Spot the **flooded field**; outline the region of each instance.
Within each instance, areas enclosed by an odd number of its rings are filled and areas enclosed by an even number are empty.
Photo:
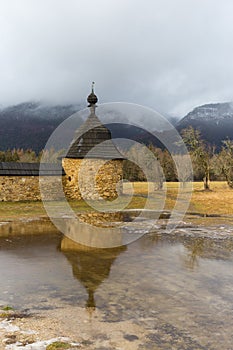
[[[209,229],[200,222],[198,227],[179,227],[171,234],[167,234],[161,229],[148,234],[131,244],[110,249],[86,249],[82,246],[57,233],[19,235],[0,238],[0,305],[12,305],[17,309],[40,314],[53,315],[62,310],[69,310],[69,317],[64,321],[67,327],[77,333],[84,332],[84,338],[93,344],[85,349],[205,349],[232,349],[233,309],[233,245],[232,226],[209,221]],[[107,334],[105,327],[112,330],[112,334]],[[82,327],[85,322],[85,333]]]

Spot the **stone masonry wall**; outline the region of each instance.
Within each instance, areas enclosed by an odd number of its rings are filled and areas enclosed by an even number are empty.
[[[63,159],[63,166],[67,175],[62,177],[56,176],[50,176],[40,177],[40,179],[43,183],[43,199],[48,200],[57,200],[62,199],[65,193],[67,199],[103,199],[113,199],[118,197],[117,189],[121,193],[122,188],[119,182],[122,178],[123,174],[122,169],[122,160],[111,160],[107,162],[100,159]],[[39,185],[39,176],[0,176],[0,201],[33,201],[42,200]]]
[[[39,176],[0,176],[0,201],[23,201],[28,200],[32,201],[41,200],[41,197],[39,185]],[[42,199],[53,200],[62,198],[62,194],[58,194],[58,187],[55,185],[62,181],[61,177],[55,176],[46,176],[40,178],[40,181],[43,181],[44,190],[43,192],[47,195]]]
[[[101,159],[73,159],[65,158],[63,161],[63,167],[66,173],[64,190],[65,194],[68,199],[92,199],[96,200],[101,199],[114,199],[118,197],[117,188],[120,193],[122,190],[119,181],[122,180],[123,173],[121,160],[113,160],[105,161]]]

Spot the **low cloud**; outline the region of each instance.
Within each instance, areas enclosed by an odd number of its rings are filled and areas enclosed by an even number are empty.
[[[155,109],[163,113],[181,117],[197,105],[212,102],[231,101],[233,94],[233,43],[232,39],[233,25],[231,15],[233,11],[233,3],[229,0],[217,1],[219,0],[146,0],[95,1],[73,0],[44,0],[36,2],[28,0],[11,0],[0,3],[0,70],[1,81],[0,104],[5,105],[31,100],[43,100],[58,103],[83,102],[90,90],[91,81],[96,81],[96,91],[99,97],[99,102],[108,102],[121,101],[138,103]]]

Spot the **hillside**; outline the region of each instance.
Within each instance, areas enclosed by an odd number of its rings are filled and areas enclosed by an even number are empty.
[[[51,106],[42,104],[38,102],[31,102],[27,103],[24,103],[8,107],[0,110],[0,150],[4,150],[16,148],[21,148],[26,149],[31,148],[37,152],[42,150],[48,139],[51,134],[62,121],[77,111],[81,109],[80,105],[55,105]]]
[[[4,150],[16,148],[21,148],[26,149],[30,148],[38,152],[43,149],[49,137],[59,124],[67,118],[79,110],[83,109],[83,105],[79,104],[61,105],[47,105],[37,102],[28,102],[0,109],[0,150]],[[207,140],[210,144],[214,145],[220,150],[222,141],[228,138],[233,139],[233,103],[217,103],[215,104],[208,104],[197,107],[177,123],[176,127],[179,132],[183,129],[192,126],[200,131],[203,138]],[[158,147],[164,148],[159,139],[164,140],[165,138],[170,145],[176,141],[175,133],[170,130],[149,133],[142,129],[137,127],[121,123],[115,124],[114,116],[107,126],[108,126],[112,133],[113,138],[128,138],[142,143],[149,144],[151,143]],[[81,116],[77,123],[77,127],[83,123]],[[73,134],[74,130],[69,131]]]
[[[218,150],[221,147],[222,141],[228,138],[233,140],[233,104],[230,102],[226,103],[222,103],[208,104],[197,107],[192,111],[186,115],[183,119],[180,120],[176,126],[179,131],[190,126],[194,127],[196,129],[200,130],[202,137],[211,144],[217,146]]]
[[[26,149],[30,148],[36,151],[37,153],[43,149],[49,137],[60,123],[73,114],[83,108],[82,104],[76,105],[45,105],[38,102],[28,102],[4,108],[0,110],[0,150],[4,150],[16,148],[21,148]],[[110,123],[105,125],[110,129],[113,138],[124,138],[134,140],[143,143],[148,144],[152,143],[159,147],[163,147],[157,138],[151,133],[147,132],[139,127],[134,126],[125,123],[116,123],[116,119],[119,119],[119,115],[113,112],[111,118],[107,117]],[[80,116],[80,120],[77,121],[77,127],[83,123],[83,121]],[[74,130],[68,130],[68,133],[73,134]]]

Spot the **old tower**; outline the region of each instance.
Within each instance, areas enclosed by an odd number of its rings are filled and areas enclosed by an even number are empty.
[[[111,132],[107,127],[103,125],[95,114],[96,106],[98,99],[94,92],[94,82],[92,85],[92,91],[87,100],[89,104],[90,114],[85,123],[76,131],[74,139],[66,155],[62,160],[62,164],[66,174],[65,184],[64,188],[65,194],[68,199],[91,199],[95,200],[104,199],[115,199],[121,191],[121,182],[123,174],[122,165],[123,157],[117,149],[112,140]]]

